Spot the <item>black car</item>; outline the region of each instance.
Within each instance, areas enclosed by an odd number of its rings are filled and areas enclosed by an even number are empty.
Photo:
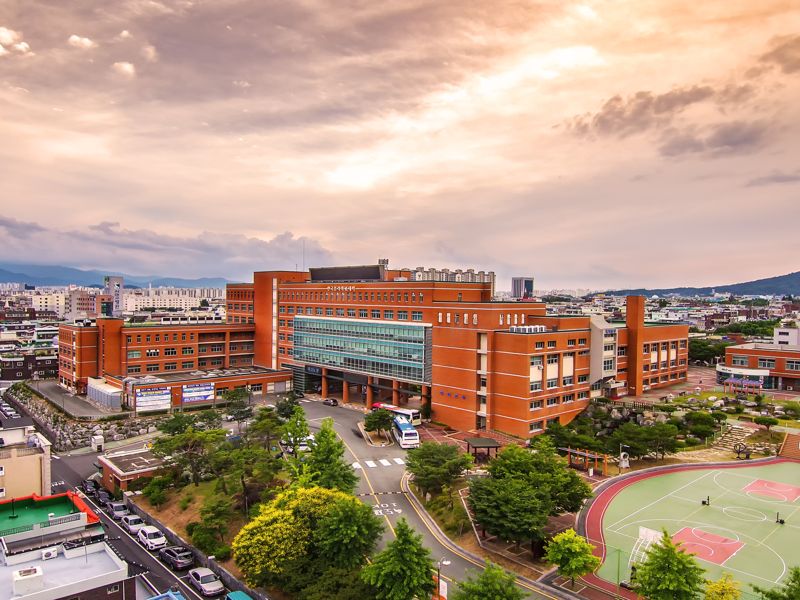
[[[84,480],[81,485],[81,490],[88,496],[95,496],[98,492],[98,487],[97,483],[93,480]]]
[[[338,400],[335,398],[325,398],[323,402],[323,404],[330,406],[338,406]]]
[[[192,567],[194,563],[194,557],[191,551],[184,547],[178,546],[169,546],[171,547],[162,548],[159,552],[159,558],[174,570],[180,570]]]
[[[102,508],[106,507],[108,503],[114,500],[112,496],[107,491],[103,489],[99,489],[97,492],[96,499],[98,505]]]

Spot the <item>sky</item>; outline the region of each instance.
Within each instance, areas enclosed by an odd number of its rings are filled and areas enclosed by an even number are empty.
[[[513,275],[534,275],[537,289],[651,287],[724,284],[793,272],[798,269],[800,201],[800,3],[790,0],[625,0],[576,2],[509,0],[114,0],[3,0],[0,9],[0,258],[7,262],[50,264],[185,277],[218,276],[247,281],[254,270],[369,263],[386,256],[393,267],[441,267],[495,270],[501,290]]]

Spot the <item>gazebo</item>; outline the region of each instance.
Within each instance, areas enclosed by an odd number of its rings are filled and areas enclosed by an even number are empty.
[[[484,455],[487,461],[491,456],[492,449],[497,455],[497,449],[501,447],[501,443],[494,439],[486,437],[477,437],[473,438],[466,438],[465,441],[467,445],[467,453],[472,453],[477,463],[484,459],[479,460],[478,450],[485,449],[486,451]]]
[[[751,380],[745,378],[729,377],[723,383],[723,391],[730,393],[735,393],[742,390],[745,393],[758,393],[763,387],[763,382]]]

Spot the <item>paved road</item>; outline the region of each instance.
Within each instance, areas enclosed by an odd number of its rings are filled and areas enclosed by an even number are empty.
[[[467,574],[483,567],[483,563],[463,554],[452,552],[442,544],[437,534],[429,529],[407,497],[402,491],[400,482],[405,472],[406,451],[396,445],[380,448],[368,446],[356,426],[363,418],[363,413],[343,407],[329,407],[314,401],[303,401],[301,406],[305,409],[311,430],[319,429],[322,418],[333,417],[336,430],[346,445],[346,460],[357,465],[356,470],[360,478],[356,493],[366,503],[373,506],[373,512],[384,519],[386,527],[381,547],[393,538],[395,525],[403,516],[415,530],[422,534],[426,546],[431,549],[434,561],[445,558],[450,564],[442,567],[442,578],[449,582],[466,579]],[[112,522],[103,515],[104,523],[108,524],[109,536],[122,538],[115,542],[123,555],[143,565],[151,571],[147,576],[161,591],[178,582],[186,588],[181,581]],[[74,486],[95,471],[96,453],[67,456],[53,461],[53,481],[63,481],[65,485]],[[529,598],[543,599],[551,597],[523,587]],[[226,429],[235,430],[236,424],[225,423]],[[138,441],[130,447],[141,447],[142,443]],[[193,600],[197,597],[192,591],[188,597]],[[61,487],[54,487],[54,492],[63,491]]]

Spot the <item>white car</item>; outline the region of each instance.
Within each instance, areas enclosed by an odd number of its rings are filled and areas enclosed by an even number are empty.
[[[151,551],[160,549],[167,545],[167,541],[162,532],[157,528],[153,526],[144,526],[138,530],[137,539],[146,548]]]
[[[146,525],[144,521],[137,515],[130,514],[122,517],[121,522],[122,527],[128,531],[132,535],[136,535],[140,529],[142,529]]]
[[[196,588],[203,596],[217,596],[224,593],[225,589],[218,577],[214,572],[207,568],[202,567],[193,569],[188,572],[188,579],[192,586]]]

